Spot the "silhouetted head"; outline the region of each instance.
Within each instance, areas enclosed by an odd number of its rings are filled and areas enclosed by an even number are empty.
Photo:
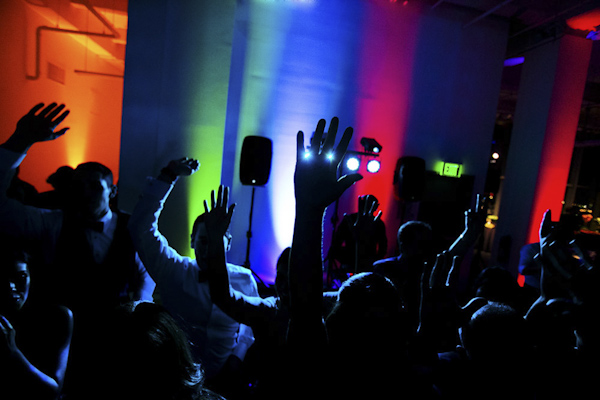
[[[500,267],[488,267],[481,271],[474,284],[475,296],[487,298],[487,300],[516,306],[519,287],[517,281],[507,269]]]
[[[113,175],[111,170],[102,164],[95,162],[86,162],[77,166],[73,173],[70,190],[70,195],[68,201],[69,209],[79,212],[85,218],[95,220],[99,219],[105,215],[110,208],[110,200],[116,196],[117,192],[117,188],[113,181]]]
[[[2,237],[0,241],[0,252],[1,256],[0,263],[0,314],[7,316],[19,311],[24,305],[28,299],[30,287],[30,273],[28,265],[29,259],[29,255],[16,241],[9,238]]]
[[[208,253],[208,234],[205,222],[205,213],[198,216],[194,222],[191,233],[190,237],[191,241],[191,248],[195,250],[196,257],[199,259],[206,257]],[[229,251],[231,247],[232,236],[228,230],[223,237],[225,249],[225,251]]]
[[[46,182],[50,184],[54,189],[59,191],[68,190],[71,184],[72,178],[74,173],[74,169],[69,166],[61,166],[53,173],[47,178]],[[111,174],[111,182],[112,180],[112,172]]]
[[[148,302],[135,302],[119,307],[115,312],[110,326],[107,327],[106,347],[103,353],[106,377],[100,380],[107,391],[111,394],[110,398],[129,399],[195,399],[203,381],[203,373],[201,367],[193,361],[187,337],[171,316],[162,306]]]
[[[527,338],[524,319],[510,306],[496,302],[489,302],[474,312],[469,320],[459,329],[460,340],[470,359],[477,362],[494,363],[516,361],[523,352],[527,343]]]
[[[400,252],[403,256],[409,258],[418,257],[424,259],[430,256],[433,251],[433,233],[430,225],[421,221],[410,221],[403,224],[399,229],[397,235],[397,239]]]
[[[338,292],[338,298],[335,306],[326,320],[329,338],[334,346],[340,345],[345,346],[353,344],[364,344],[368,346],[372,346],[377,343],[384,343],[388,340],[401,340],[399,336],[402,313],[402,303],[397,290],[393,283],[388,278],[374,273],[366,272],[354,275],[344,282]]]

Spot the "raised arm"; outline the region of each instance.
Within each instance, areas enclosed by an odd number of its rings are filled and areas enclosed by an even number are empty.
[[[322,301],[322,220],[326,207],[338,198],[351,185],[363,177],[358,174],[347,175],[337,179],[337,168],[344,155],[352,135],[352,128],[346,128],[336,148],[334,145],[338,128],[339,119],[335,117],[330,121],[329,132],[325,133],[326,120],[322,119],[318,122],[312,142],[313,144],[307,152],[304,146],[304,135],[301,130],[297,136],[297,159],[294,180],[296,203],[296,214],[290,259],[289,276],[290,298],[290,325],[288,333],[288,341],[291,345],[296,341],[322,341],[324,337],[324,330],[321,313]],[[323,146],[319,145],[324,137]]]
[[[6,142],[0,145],[0,232],[14,236],[37,240],[42,240],[41,233],[60,229],[63,214],[27,206],[7,197],[6,193],[16,169],[22,162],[28,149],[37,142],[53,140],[63,135],[69,128],[55,129],[67,116],[70,111],[64,111],[64,105],[51,104],[44,108],[44,104],[40,103],[34,107],[18,121],[15,131]]]
[[[173,249],[169,246],[167,240],[160,233],[158,229],[158,221],[166,200],[179,176],[185,176],[193,174],[199,167],[198,161],[190,158],[183,158],[169,162],[161,171],[156,179],[149,178],[146,186],[131,215],[128,226],[135,248],[139,255],[142,262],[154,280],[159,280],[159,274],[167,273],[168,269],[162,267],[166,259],[175,262],[182,262],[183,258]]]
[[[69,113],[69,110],[63,111],[66,105],[62,104],[52,103],[44,108],[44,103],[40,103],[35,106],[19,120],[15,131],[5,143],[0,146],[5,149],[19,153],[25,153],[34,143],[39,142],[53,140],[63,135],[70,128],[65,128],[55,131],[57,127],[66,117]]]
[[[375,216],[374,213],[378,206],[372,195],[360,196],[359,205],[363,205],[358,209],[356,220],[351,230],[355,240],[355,260],[354,273],[357,273],[369,270],[376,259],[372,258],[377,256],[368,252],[369,242],[377,241],[377,233],[378,224],[382,213],[380,210]],[[385,254],[387,248],[382,252]]]
[[[448,250],[451,257],[457,256],[461,258],[464,258],[467,252],[475,243],[483,231],[487,215],[485,205],[485,197],[478,194],[476,200],[475,208],[465,211],[465,228],[461,234],[450,247]]]

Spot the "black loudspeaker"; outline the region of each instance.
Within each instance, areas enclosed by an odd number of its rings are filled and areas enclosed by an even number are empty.
[[[262,186],[268,182],[271,168],[272,152],[272,142],[269,138],[258,136],[248,136],[244,138],[241,155],[240,164],[240,180],[243,185]]]
[[[426,177],[425,164],[425,160],[418,157],[406,156],[398,159],[396,166],[394,177],[395,194],[399,200],[410,201],[418,201],[422,199],[424,191]]]

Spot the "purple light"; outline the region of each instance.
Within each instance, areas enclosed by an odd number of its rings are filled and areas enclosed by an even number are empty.
[[[523,63],[525,59],[524,57],[512,57],[514,58],[509,58],[504,61],[504,66],[507,67],[519,65]]]

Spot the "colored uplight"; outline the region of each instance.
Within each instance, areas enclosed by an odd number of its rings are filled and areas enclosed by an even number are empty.
[[[525,59],[525,58],[521,56],[522,57],[517,57],[509,58],[504,61],[504,65],[505,67],[509,67],[519,65],[524,63]]]
[[[327,153],[327,159],[329,160],[333,160],[334,155],[333,153],[329,153],[328,155]]]
[[[310,153],[309,151],[305,151],[304,158],[306,159],[310,158]]]
[[[350,156],[346,161],[346,168],[351,171],[356,171],[359,169],[360,165],[360,160],[355,156]]]
[[[371,173],[377,173],[380,169],[381,165],[379,161],[380,160],[372,159],[374,160],[370,160],[367,164],[367,171]]]

